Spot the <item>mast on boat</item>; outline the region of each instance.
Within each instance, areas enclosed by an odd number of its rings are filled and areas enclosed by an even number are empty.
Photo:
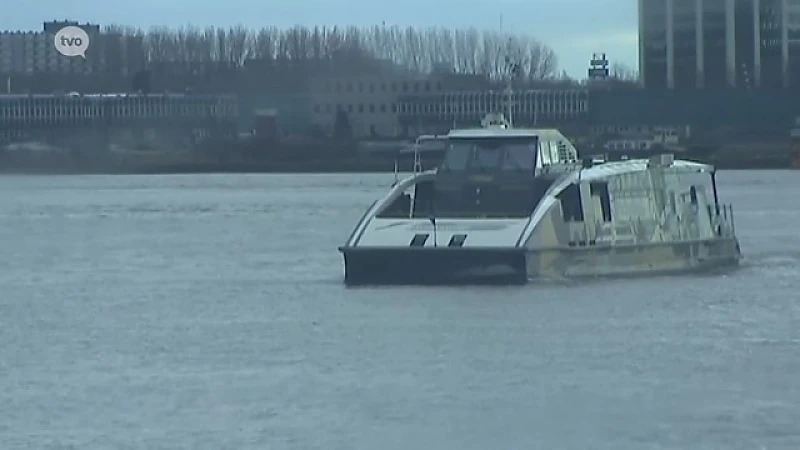
[[[506,87],[505,91],[506,95],[506,105],[508,126],[509,128],[513,127],[513,114],[514,100],[513,81],[518,75],[521,69],[521,63],[518,58],[514,58],[510,55],[511,49],[511,41],[509,41],[505,58],[506,70]]]

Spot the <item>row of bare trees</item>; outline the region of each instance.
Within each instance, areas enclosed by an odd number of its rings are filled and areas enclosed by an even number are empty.
[[[254,93],[269,91],[300,91],[307,89],[309,76],[345,76],[369,74],[419,74],[426,73],[472,75],[476,77],[465,81],[465,88],[484,88],[487,81],[497,82],[513,75],[518,87],[572,87],[577,83],[558,70],[557,57],[552,49],[530,36],[502,33],[495,30],[430,28],[421,29],[392,26],[355,27],[294,27],[287,29],[270,27],[254,30],[243,27],[209,27],[153,28],[147,31],[121,26],[111,26],[104,29],[104,34],[93,40],[86,63],[92,66],[91,71],[66,74],[51,72],[13,73],[15,90],[22,92],[76,91],[115,92],[133,90]],[[635,72],[620,66],[614,68],[611,78],[618,85],[635,85]],[[136,79],[147,68],[147,88],[138,85]]]
[[[178,29],[156,28],[146,31],[117,26],[107,28],[108,33],[122,36],[128,54],[139,53],[147,62],[162,63],[198,63],[215,62],[230,67],[241,67],[253,60],[265,63],[292,61],[299,63],[328,61],[341,68],[363,71],[364,65],[393,63],[399,69],[419,73],[440,72],[479,75],[495,80],[508,75],[511,68],[516,66],[515,75],[524,80],[547,80],[557,76],[557,58],[552,49],[532,37],[507,34],[496,31],[482,31],[474,28],[459,30],[439,28],[419,29],[394,26],[354,27],[294,27],[286,30],[274,27],[252,30],[244,27],[216,28],[183,27]]]

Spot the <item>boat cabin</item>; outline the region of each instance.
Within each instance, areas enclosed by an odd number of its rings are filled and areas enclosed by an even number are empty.
[[[560,172],[552,173],[552,168],[559,165],[566,167],[578,161],[577,150],[558,130],[526,129],[511,129],[501,125],[476,129],[454,130],[447,135],[444,156],[432,181],[418,183],[415,188],[413,217],[432,216],[447,218],[497,218],[528,217]]]
[[[379,217],[502,218],[520,218],[529,216],[556,178],[566,170],[571,170],[579,163],[578,152],[572,143],[556,129],[536,129],[512,128],[501,114],[490,114],[483,119],[481,128],[452,130],[445,136],[422,136],[416,145],[415,154],[419,155],[423,142],[440,146],[443,156],[433,177],[419,180],[413,185],[413,191],[403,195],[378,215]]]

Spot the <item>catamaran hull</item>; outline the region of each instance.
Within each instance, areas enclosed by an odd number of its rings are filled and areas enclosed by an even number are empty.
[[[559,279],[574,279],[604,277],[621,277],[688,274],[712,272],[718,269],[736,266],[740,263],[741,253],[738,241],[734,238],[717,238],[713,239],[682,242],[627,245],[573,247],[554,249],[533,250],[527,253],[527,271],[530,278]]]
[[[527,282],[526,259],[524,249],[490,249],[440,248],[379,248],[341,247],[345,265],[345,284],[350,285],[421,285],[452,284],[523,284]]]
[[[477,249],[453,248],[375,248],[341,247],[345,264],[345,284],[350,285],[391,285],[524,284],[530,279],[575,279],[605,277],[619,277],[701,273],[738,265],[741,259],[739,243],[735,238],[718,238],[698,241],[638,245],[599,245],[535,250],[522,248]]]

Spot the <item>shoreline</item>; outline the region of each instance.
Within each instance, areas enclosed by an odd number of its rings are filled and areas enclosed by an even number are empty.
[[[328,174],[393,173],[395,168],[395,160],[354,158],[334,161],[327,160],[293,161],[268,161],[262,160],[221,162],[223,161],[153,161],[149,162],[115,161],[78,162],[74,161],[0,161],[0,175],[19,175],[42,176],[65,175],[180,175],[203,174]],[[717,161],[700,161],[713,165],[719,170],[797,170],[787,158],[760,158],[747,161],[739,160]],[[410,162],[400,162],[399,172],[411,172],[413,167]],[[432,167],[430,163],[423,167]]]
[[[392,174],[395,170],[362,168],[341,168],[333,170],[324,170],[293,168],[281,168],[265,169],[243,168],[232,169],[228,168],[189,168],[171,169],[167,168],[125,169],[105,170],[101,169],[69,170],[25,169],[15,169],[1,168],[0,176],[84,176],[97,175],[110,176],[115,175],[124,176],[147,175],[188,175],[237,174],[241,175],[268,174],[331,175],[340,174]],[[800,169],[791,167],[721,167],[717,166],[717,170],[728,171],[792,171]],[[410,173],[410,170],[400,170],[399,173]]]

